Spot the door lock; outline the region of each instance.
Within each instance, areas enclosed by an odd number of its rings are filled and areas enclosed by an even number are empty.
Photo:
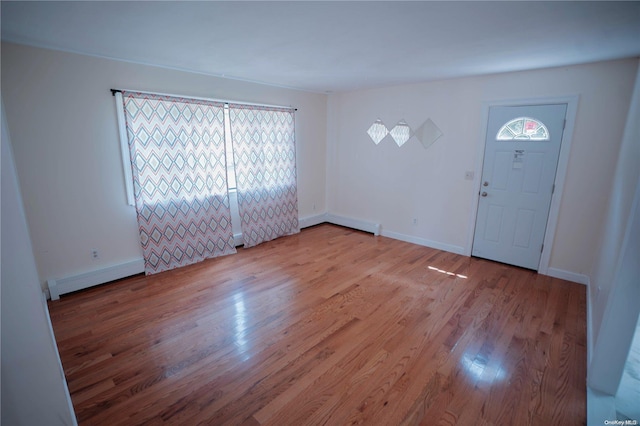
[[[485,186],[485,187],[489,185],[488,181],[484,181],[486,182],[483,182],[483,186]]]
[[[488,195],[487,192],[482,192],[481,195],[482,197],[486,197]]]

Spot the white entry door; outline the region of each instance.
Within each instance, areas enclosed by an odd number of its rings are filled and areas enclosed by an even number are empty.
[[[539,265],[553,190],[565,119],[567,104],[507,107],[490,107],[479,201],[472,252],[475,256],[536,270]]]

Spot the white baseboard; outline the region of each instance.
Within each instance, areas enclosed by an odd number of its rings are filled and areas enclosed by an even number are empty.
[[[52,300],[58,300],[61,295],[98,285],[144,272],[144,260],[141,258],[120,264],[63,278],[47,280],[47,287],[44,291],[45,296]],[[327,222],[327,213],[316,215],[299,219],[300,227],[303,228]],[[242,234],[234,234],[234,241],[236,245],[243,245]]]
[[[329,220],[326,218],[328,217],[328,213],[322,213],[316,215],[299,218],[299,226],[301,229],[325,223]]]
[[[47,287],[45,291],[52,300],[58,300],[60,295],[90,287],[144,272],[144,260],[140,258],[122,264],[110,266],[102,269],[64,278],[47,280]],[[329,213],[321,213],[321,214],[299,218],[300,229],[324,223],[330,223],[355,229],[374,234],[453,253],[464,255],[465,251],[464,247],[449,244],[386,230],[381,231],[381,224]],[[586,285],[590,284],[588,276],[549,267],[547,275]],[[235,245],[242,245],[242,234],[234,234]]]
[[[592,389],[587,385],[587,425],[603,425],[607,421],[611,421],[616,420],[617,416],[615,405],[615,397]],[[587,324],[586,328],[587,338],[587,384],[589,379],[589,366],[591,362],[593,351],[593,343],[592,310],[592,302],[591,293],[587,287]]]
[[[589,282],[590,280],[588,276],[556,268],[549,267],[547,271],[546,275],[553,277],[589,286]]]
[[[64,389],[64,394],[72,426],[77,426],[77,421],[67,382],[61,361],[52,324],[46,298],[46,292],[43,292],[42,297],[43,310],[44,310],[50,336],[53,346],[58,367],[58,371],[60,375],[62,384]]]
[[[383,230],[381,235],[387,237],[411,243],[436,249],[458,254],[464,255],[464,247],[457,246],[453,245],[430,240],[422,238],[390,231],[386,230]]]
[[[593,351],[594,345],[594,341],[592,313],[592,298],[589,286],[586,290],[587,298],[586,327],[587,351],[587,366],[589,366],[591,362]],[[589,369],[587,367],[587,381],[588,379],[588,373]]]
[[[303,217],[298,220],[300,230],[301,229],[327,222],[327,214],[325,213],[316,215]],[[233,235],[234,241],[234,245],[237,247],[243,245],[244,241],[243,240],[243,236],[242,232]]]
[[[324,221],[318,221],[317,223],[327,222],[333,224],[347,227],[391,238],[411,243],[429,247],[458,254],[464,254],[464,247],[438,242],[386,230],[381,230],[380,224],[344,216],[327,213],[324,217]]]
[[[327,213],[325,221],[337,225],[342,226],[359,230],[366,232],[372,233],[377,236],[380,235],[380,224],[361,220],[344,216]]]
[[[51,300],[58,300],[60,295],[90,287],[144,272],[144,260],[141,258],[120,264],[64,278],[47,280],[47,284]]]
[[[617,417],[615,405],[615,397],[598,392],[587,387],[587,425],[598,425],[613,424]]]

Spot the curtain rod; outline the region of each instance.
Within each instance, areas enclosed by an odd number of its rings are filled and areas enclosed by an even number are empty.
[[[232,101],[201,97],[180,95],[163,93],[146,91],[135,90],[121,89],[110,89],[113,97],[117,93],[122,93],[123,91],[140,93],[152,95],[177,97],[208,101],[218,102],[226,104],[237,104],[242,105],[263,107],[278,108],[287,109],[297,111],[298,109],[291,106],[287,106],[266,104],[243,102]]]

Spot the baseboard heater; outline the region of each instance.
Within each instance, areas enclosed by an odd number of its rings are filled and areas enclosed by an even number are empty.
[[[80,290],[87,288],[144,272],[144,259],[137,259],[132,261],[73,276],[60,279],[51,279],[47,280],[47,285],[51,300],[58,300],[60,295]]]
[[[61,295],[81,290],[112,281],[124,278],[144,272],[144,260],[140,258],[131,261],[65,278],[47,280],[48,297],[52,300],[58,300]],[[328,223],[351,228],[371,233],[375,235],[380,235],[380,224],[374,223],[332,214],[321,214],[310,216],[299,219],[300,228],[305,228],[324,223]],[[242,245],[242,235],[238,234],[234,236],[235,245]]]

